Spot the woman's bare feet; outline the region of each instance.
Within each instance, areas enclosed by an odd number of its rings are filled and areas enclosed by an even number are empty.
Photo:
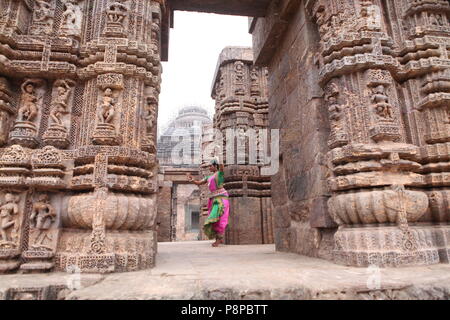
[[[223,244],[223,240],[221,239],[216,239],[216,241],[211,245],[214,247],[219,247],[220,244]]]

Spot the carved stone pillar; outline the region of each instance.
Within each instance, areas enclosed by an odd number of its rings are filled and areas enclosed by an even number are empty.
[[[448,10],[448,3],[437,1],[434,5],[424,1],[397,1],[393,2],[369,1],[318,1],[308,1],[308,7],[318,26],[321,39],[319,56],[321,84],[325,92],[325,100],[328,106],[331,131],[329,142],[329,161],[334,174],[328,181],[332,196],[328,203],[329,211],[340,228],[335,235],[334,258],[336,262],[359,266],[377,265],[388,266],[431,264],[439,262],[438,250],[433,240],[435,229],[421,224],[429,207],[429,201],[424,188],[427,184],[427,178],[424,174],[422,136],[416,129],[418,113],[413,108],[424,109],[421,105],[429,105],[436,113],[440,105],[446,105],[444,94],[436,94],[440,86],[433,86],[433,76],[426,75],[434,60],[419,64],[413,60],[425,57],[418,51],[432,55],[432,51],[422,51],[427,39],[416,40],[406,41],[412,37],[407,20],[414,10]],[[423,123],[431,133],[425,134],[425,144],[443,141],[444,124],[440,125],[436,118]],[[422,104],[418,101],[412,101],[406,89],[413,86],[403,82],[410,77],[423,79],[422,83],[415,83],[413,95],[430,93],[432,97],[423,97]],[[436,64],[436,79],[446,81],[442,77],[448,70],[448,62],[443,61]],[[441,51],[440,58],[449,59]],[[416,28],[417,32],[423,33],[423,28]]]
[[[214,127],[222,133],[225,145],[221,147],[225,164],[225,188],[229,192],[231,209],[229,226],[226,235],[226,244],[252,244],[273,243],[272,216],[270,201],[270,177],[261,176],[261,168],[265,165],[260,156],[264,149],[267,139],[263,139],[264,134],[263,129],[267,128],[268,99],[267,92],[267,69],[253,66],[253,57],[251,48],[226,47],[220,55],[214,82],[212,97],[216,100],[216,113],[214,117]],[[225,147],[230,146],[231,150]]]
[[[153,267],[156,251],[156,233],[154,223],[156,216],[156,178],[157,166],[155,154],[157,107],[161,76],[160,53],[160,27],[165,8],[161,1],[111,0],[57,0],[11,1],[1,1],[0,24],[0,43],[8,47],[0,60],[0,185],[4,191],[0,196],[0,202],[4,215],[4,242],[1,246],[0,270],[31,272],[78,270],[82,272],[116,272],[138,270]]]

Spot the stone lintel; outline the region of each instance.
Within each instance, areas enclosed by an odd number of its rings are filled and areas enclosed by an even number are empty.
[[[190,174],[195,177],[199,175],[199,169],[197,168],[186,168],[166,167],[162,167],[161,170],[163,172],[164,176],[164,182],[169,181],[179,184],[188,184],[190,183],[187,178],[187,174]]]
[[[260,17],[265,16],[267,8],[271,0],[225,0],[227,1],[219,0],[169,0],[169,5],[172,10],[191,11],[211,13],[255,17]]]

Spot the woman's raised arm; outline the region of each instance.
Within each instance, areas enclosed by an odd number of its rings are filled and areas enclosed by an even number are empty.
[[[193,183],[198,186],[202,185],[206,183],[206,179],[201,180],[197,181],[194,178],[191,174],[187,174],[188,181]]]

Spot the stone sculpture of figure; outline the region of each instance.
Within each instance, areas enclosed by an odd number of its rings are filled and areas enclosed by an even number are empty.
[[[113,96],[113,92],[111,88],[106,88],[104,92],[103,101],[99,109],[98,116],[99,123],[111,123],[115,115],[115,100]]]
[[[5,196],[5,201],[0,207],[0,230],[3,242],[8,242],[12,240],[8,238],[7,231],[10,228],[15,225],[16,222],[13,216],[17,215],[19,212],[18,199],[12,193],[7,193]]]
[[[76,27],[76,4],[73,3],[73,0],[67,0],[64,2],[65,8],[65,10],[62,15],[62,27],[64,28],[71,29]]]
[[[35,0],[35,2],[38,6],[38,9],[35,10],[36,14],[35,15],[35,21],[38,22],[49,24],[52,22],[53,18],[51,7],[51,5],[49,2],[42,0]]]
[[[316,20],[317,24],[319,27],[319,32],[321,37],[323,37],[328,31],[327,24],[325,20],[325,15],[323,10],[316,12]]]
[[[37,105],[38,99],[37,95],[35,91],[35,84],[31,81],[26,81],[21,85],[22,95],[22,104],[18,111],[19,118],[18,116],[19,121],[27,121],[32,122],[36,117],[38,113],[38,109]]]
[[[126,16],[128,9],[124,4],[117,2],[113,2],[109,7],[109,9],[107,13],[108,22],[114,23],[117,24],[122,24]]]
[[[35,240],[34,246],[38,246],[42,245],[47,236],[45,232],[49,229],[56,219],[56,212],[53,206],[51,205],[47,194],[41,194],[38,199],[38,202],[34,203],[31,214],[30,219],[30,226],[35,229],[40,230]]]
[[[257,95],[260,93],[259,78],[258,71],[254,68],[252,68],[250,72],[251,86],[251,94],[253,95]]]
[[[384,119],[393,119],[392,108],[392,107],[389,103],[389,98],[386,93],[386,89],[384,85],[379,85],[373,88],[373,93],[371,97],[371,101],[375,104],[375,111],[378,116]]]
[[[71,88],[67,81],[62,80],[57,82],[57,96],[53,104],[52,109],[50,113],[50,117],[54,123],[62,125],[62,119],[61,119],[63,115],[69,113],[68,108],[68,102],[71,92]]]
[[[443,26],[444,24],[443,17],[439,14],[437,14],[431,13],[429,17],[430,24],[436,26]]]
[[[443,17],[441,14],[437,14],[436,17],[436,21],[438,26],[444,26],[444,22]]]
[[[333,83],[330,88],[330,92],[326,97],[326,99],[328,103],[329,116],[330,120],[332,120],[337,121],[341,119],[342,107],[338,102],[339,90],[336,84],[334,83]]]
[[[152,132],[156,118],[155,114],[156,112],[156,105],[153,99],[149,97],[148,96],[147,101],[147,102],[145,106],[145,112],[143,117],[146,122],[146,131],[148,135]]]

